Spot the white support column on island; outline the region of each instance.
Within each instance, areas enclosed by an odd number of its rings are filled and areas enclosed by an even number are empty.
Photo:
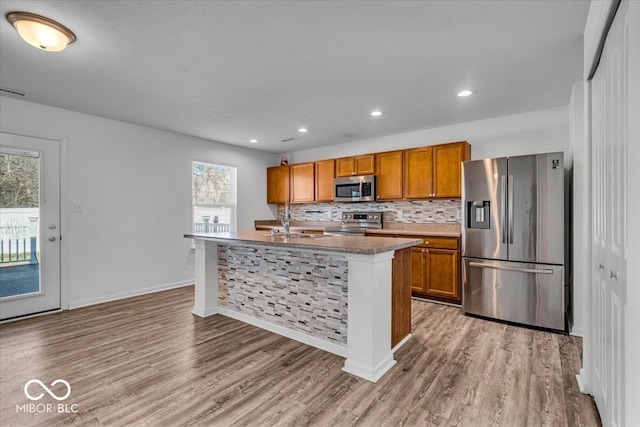
[[[375,382],[383,376],[396,362],[391,351],[391,316],[392,262],[394,251],[372,255],[346,254],[348,262],[348,332],[347,341],[348,355],[342,370],[370,381]]]
[[[195,239],[195,301],[192,313],[201,317],[206,317],[218,313],[218,266],[217,243],[205,240]]]

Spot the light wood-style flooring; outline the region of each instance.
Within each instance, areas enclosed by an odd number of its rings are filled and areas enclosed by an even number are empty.
[[[340,371],[345,359],[220,315],[202,319],[190,313],[193,303],[193,287],[188,287],[0,325],[0,426],[62,425],[115,426],[249,425],[386,426],[600,426],[593,399],[578,392],[575,376],[581,365],[581,338],[531,330],[464,316],[458,308],[413,300],[413,337],[395,354],[397,363],[376,385]],[[52,413],[17,413],[15,407],[29,402],[23,391],[26,381],[37,378],[47,385],[59,378],[70,382],[72,393],[63,403],[77,405],[78,414]],[[32,396],[44,391],[35,383],[29,390]],[[47,394],[38,403],[59,404]],[[63,395],[65,386],[56,385],[53,391]]]

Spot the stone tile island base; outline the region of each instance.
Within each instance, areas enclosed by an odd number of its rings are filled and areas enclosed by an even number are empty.
[[[195,240],[195,303],[192,312],[201,317],[220,314],[242,321],[346,358],[343,371],[373,382],[382,377],[395,363],[391,346],[391,305],[393,247],[389,250],[378,249],[376,253],[357,253],[325,248],[315,248],[310,245],[291,245],[275,242],[270,245],[239,240],[187,235]]]

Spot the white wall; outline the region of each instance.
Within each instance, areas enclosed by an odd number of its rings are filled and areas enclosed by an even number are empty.
[[[274,213],[266,203],[265,168],[278,162],[279,156],[159,130],[0,96],[0,129],[5,132],[64,140],[64,144],[62,210],[63,292],[71,308],[187,283],[194,277],[193,267],[187,260],[192,243],[182,235],[191,231],[191,163],[194,159],[237,166],[238,198],[238,229],[253,228],[254,219],[274,218]],[[81,205],[82,212],[70,212],[73,205]]]
[[[393,135],[378,138],[288,153],[289,163],[294,163],[361,154],[432,145],[463,140],[467,140],[472,145],[472,159],[478,159],[512,155],[520,155],[544,152],[565,151],[565,162],[570,159],[568,110],[566,106],[513,115]]]

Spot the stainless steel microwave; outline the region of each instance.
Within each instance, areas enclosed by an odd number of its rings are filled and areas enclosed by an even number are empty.
[[[361,175],[363,176],[358,176],[335,178],[334,183],[334,202],[352,202],[375,201],[376,187],[375,189],[376,181],[375,175]]]

